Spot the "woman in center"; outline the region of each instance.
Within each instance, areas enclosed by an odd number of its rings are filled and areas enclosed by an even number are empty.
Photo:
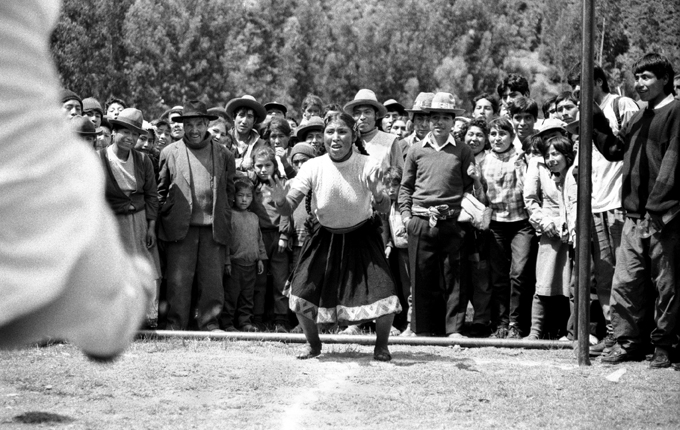
[[[287,189],[277,178],[268,190],[281,215],[290,215],[305,197],[308,212],[318,220],[302,248],[299,261],[290,279],[290,307],[297,315],[307,340],[306,349],[297,357],[304,360],[321,354],[321,342],[316,323],[353,324],[376,320],[376,341],[373,358],[380,361],[389,361],[391,357],[387,344],[394,314],[401,311],[392,276],[384,254],[378,218],[373,216],[373,209],[387,213],[390,208],[390,199],[384,190],[379,165],[366,156],[354,119],[346,113],[334,113],[326,117],[324,124],[324,143],[327,153],[305,163]]]

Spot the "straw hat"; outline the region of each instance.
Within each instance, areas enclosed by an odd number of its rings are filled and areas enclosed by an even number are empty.
[[[253,110],[256,117],[255,124],[262,122],[266,117],[266,111],[262,105],[256,101],[254,97],[250,95],[245,95],[241,97],[233,99],[228,102],[226,106],[226,110],[229,115],[234,119],[234,113],[241,107],[245,107]]]
[[[375,94],[372,90],[368,89],[361,89],[356,95],[353,101],[346,104],[343,109],[346,114],[353,115],[354,108],[359,107],[357,106],[367,105],[375,108],[377,112],[377,118],[382,118],[387,114],[387,110],[383,104],[379,103]]]
[[[427,113],[426,109],[430,107],[435,94],[430,92],[420,92],[414,101],[412,109],[406,109],[406,112],[413,113]]]
[[[562,121],[558,119],[554,118],[549,118],[544,120],[540,126],[536,129],[536,134],[539,135],[546,133],[550,131],[558,130],[559,131],[566,132],[566,124]]]
[[[462,115],[465,111],[462,109],[457,109],[455,100],[454,96],[450,93],[442,92],[438,92],[434,96],[430,107],[424,108],[425,111],[429,113],[451,113],[457,116]]]
[[[145,131],[143,128],[143,115],[141,111],[135,108],[124,108],[120,113],[116,119],[109,119],[109,121],[112,125],[116,125],[124,127],[140,134],[145,133]]]

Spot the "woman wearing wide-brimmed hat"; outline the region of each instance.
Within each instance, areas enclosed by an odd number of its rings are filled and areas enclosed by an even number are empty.
[[[237,171],[245,172],[252,169],[252,155],[256,150],[267,144],[255,129],[255,125],[261,123],[266,117],[266,112],[263,106],[250,95],[246,95],[230,100],[226,106],[226,111],[234,120],[234,127],[231,133],[236,142],[236,147],[234,153]]]
[[[126,108],[119,113],[116,119],[110,119],[113,144],[98,151],[105,169],[106,179],[105,196],[107,201],[115,214],[124,247],[132,255],[139,255],[148,260],[154,269],[152,275],[154,282],[160,280],[160,262],[157,249],[155,227],[158,209],[158,198],[156,178],[152,161],[147,155],[133,149],[140,134],[145,134],[143,116],[140,110],[133,108]],[[147,319],[151,322],[158,317],[158,297],[156,293],[147,311]]]

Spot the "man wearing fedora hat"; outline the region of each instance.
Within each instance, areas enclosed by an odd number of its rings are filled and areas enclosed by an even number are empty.
[[[96,128],[100,127],[102,119],[104,115],[102,107],[98,100],[93,97],[89,97],[82,100],[83,109],[83,116],[87,117],[92,121]]]
[[[413,145],[407,154],[398,200],[402,217],[408,233],[408,250],[410,263],[412,306],[411,331],[417,334],[444,334],[454,337],[461,337],[467,304],[467,298],[460,281],[461,267],[460,250],[464,233],[457,220],[460,213],[464,193],[473,191],[473,180],[468,173],[474,166],[474,154],[467,145],[457,145],[451,133],[455,117],[464,111],[456,108],[453,94],[438,92],[433,98],[430,106],[425,109],[429,115],[430,133],[420,142]]]
[[[398,142],[398,138],[394,135],[381,131],[376,127],[378,119],[384,117],[387,113],[385,106],[378,102],[375,93],[369,89],[361,89],[356,95],[354,99],[346,104],[343,109],[348,114],[353,116],[358,125],[360,136],[363,141],[364,146],[370,157],[379,163],[382,171],[390,167],[403,167],[403,157]]]
[[[420,92],[416,98],[411,109],[406,109],[407,112],[413,125],[414,131],[407,137],[399,141],[400,148],[404,159],[405,159],[409,148],[415,143],[424,139],[430,131],[429,126],[429,115],[426,109],[430,107],[435,94],[430,92]]]
[[[387,114],[381,119],[381,130],[387,133],[391,133],[391,127],[394,122],[400,116],[406,116],[406,111],[403,105],[393,99],[389,99],[382,104],[386,108]]]
[[[230,238],[231,205],[234,197],[234,181],[235,167],[233,155],[223,145],[214,144],[208,129],[209,121],[218,117],[208,114],[205,104],[197,100],[190,100],[184,107],[183,113],[173,119],[184,124],[184,137],[168,146],[161,152],[158,188],[159,192],[159,238],[165,242],[168,311],[167,316],[167,328],[177,330],[185,330],[189,324],[191,309],[192,285],[197,289],[197,323],[200,330],[219,330],[218,317],[223,306],[224,294],[222,283],[226,259],[226,251]]]
[[[266,119],[269,120],[274,117],[286,118],[287,112],[287,107],[284,105],[275,101],[264,104],[264,108],[266,112]]]
[[[96,146],[97,136],[102,133],[97,131],[94,125],[88,118],[81,116],[75,116],[70,119],[71,126],[74,132],[80,137],[84,140],[93,148],[97,147]]]

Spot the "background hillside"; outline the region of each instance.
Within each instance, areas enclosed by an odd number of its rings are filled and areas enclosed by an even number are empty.
[[[52,38],[52,49],[64,86],[83,96],[95,96],[103,102],[113,94],[144,110],[147,117],[157,116],[169,106],[180,104],[187,98],[202,97],[210,106],[222,104],[234,97],[252,93],[260,102],[280,101],[297,110],[308,91],[321,96],[325,102],[346,103],[361,88],[373,88],[381,101],[392,97],[409,106],[419,91],[452,91],[467,110],[473,97],[482,92],[494,92],[496,84],[506,73],[517,72],[529,77],[533,95],[539,102],[562,89],[569,72],[580,66],[581,1],[575,0],[371,0],[353,1],[301,0],[64,0],[61,18]],[[633,96],[630,65],[645,52],[655,51],[667,55],[680,72],[680,2],[673,0],[601,0],[597,2],[596,60],[613,76],[609,85]]]

